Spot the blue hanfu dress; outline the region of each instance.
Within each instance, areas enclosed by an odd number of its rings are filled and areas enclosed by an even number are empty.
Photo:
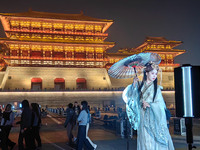
[[[133,84],[127,86],[125,90],[123,92],[123,99],[126,104],[126,109],[129,120],[133,128],[133,129],[137,130],[137,150],[174,150],[173,142],[172,141],[167,125],[167,123],[165,111],[166,106],[161,92],[162,87],[160,86],[157,87],[157,93],[153,102],[154,90],[154,84],[152,83],[151,82],[148,86],[145,81],[144,84],[141,90],[141,93],[138,92],[138,87],[136,83],[135,87]],[[147,102],[151,105],[145,109],[142,106],[142,102],[145,101]]]

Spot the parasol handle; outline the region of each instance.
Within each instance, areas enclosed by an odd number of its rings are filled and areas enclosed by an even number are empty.
[[[134,67],[133,67],[134,68],[134,72],[135,72],[137,78],[136,68]]]
[[[135,66],[134,68],[133,66],[136,77],[138,77],[137,74]],[[138,82],[138,87],[139,85],[139,80]]]

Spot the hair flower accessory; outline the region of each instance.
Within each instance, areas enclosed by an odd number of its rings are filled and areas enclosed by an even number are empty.
[[[150,67],[156,70],[159,70],[159,65],[155,64],[155,63],[151,61],[149,62],[145,65],[144,70],[147,71],[149,67]]]

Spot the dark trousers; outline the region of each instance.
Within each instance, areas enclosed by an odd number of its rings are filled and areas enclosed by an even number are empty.
[[[73,144],[72,141],[73,136],[72,131],[73,127],[72,123],[68,123],[67,128],[67,134],[69,141],[69,145],[72,145]]]
[[[21,129],[19,134],[18,141],[18,149],[20,150],[24,150],[23,140],[24,136],[23,138],[23,133],[21,133]]]
[[[39,147],[43,146],[41,144],[41,140],[39,132],[40,128],[41,127],[35,126],[32,128],[34,140],[38,141],[37,142],[38,147]]]
[[[33,130],[31,128],[27,128],[24,132],[25,143],[26,147],[27,150],[34,150],[36,148],[34,139],[33,134]]]
[[[24,138],[25,140],[25,144],[26,148],[24,149],[29,150],[34,150],[36,148],[34,139],[33,134],[33,130],[31,128],[27,128],[22,134],[20,131],[18,140],[19,150],[24,150],[23,141]]]
[[[8,150],[8,146],[11,147],[16,144],[9,139],[9,135],[11,130],[11,126],[5,126],[3,127],[2,128],[2,150]]]
[[[93,150],[94,149],[92,145],[90,143],[86,138],[86,124],[85,126],[83,125],[79,125],[78,131],[77,142],[77,150],[82,150],[83,146],[87,149],[85,150]]]

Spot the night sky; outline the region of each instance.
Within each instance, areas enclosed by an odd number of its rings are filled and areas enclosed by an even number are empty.
[[[183,49],[187,51],[186,53],[176,57],[175,61],[176,63],[185,64],[200,65],[200,0],[117,0],[49,0],[1,0],[0,7],[0,13],[12,12],[11,13],[28,11],[29,7],[34,11],[40,11],[57,13],[76,14],[80,13],[81,9],[85,15],[97,18],[103,19],[114,20],[113,25],[106,32],[110,34],[105,41],[116,42],[116,46],[107,52],[115,52],[121,48],[131,48],[136,47],[143,43],[147,36],[160,37],[164,37],[169,40],[183,41],[183,44],[175,48],[179,49]],[[3,31],[0,31],[1,36],[2,35]]]

